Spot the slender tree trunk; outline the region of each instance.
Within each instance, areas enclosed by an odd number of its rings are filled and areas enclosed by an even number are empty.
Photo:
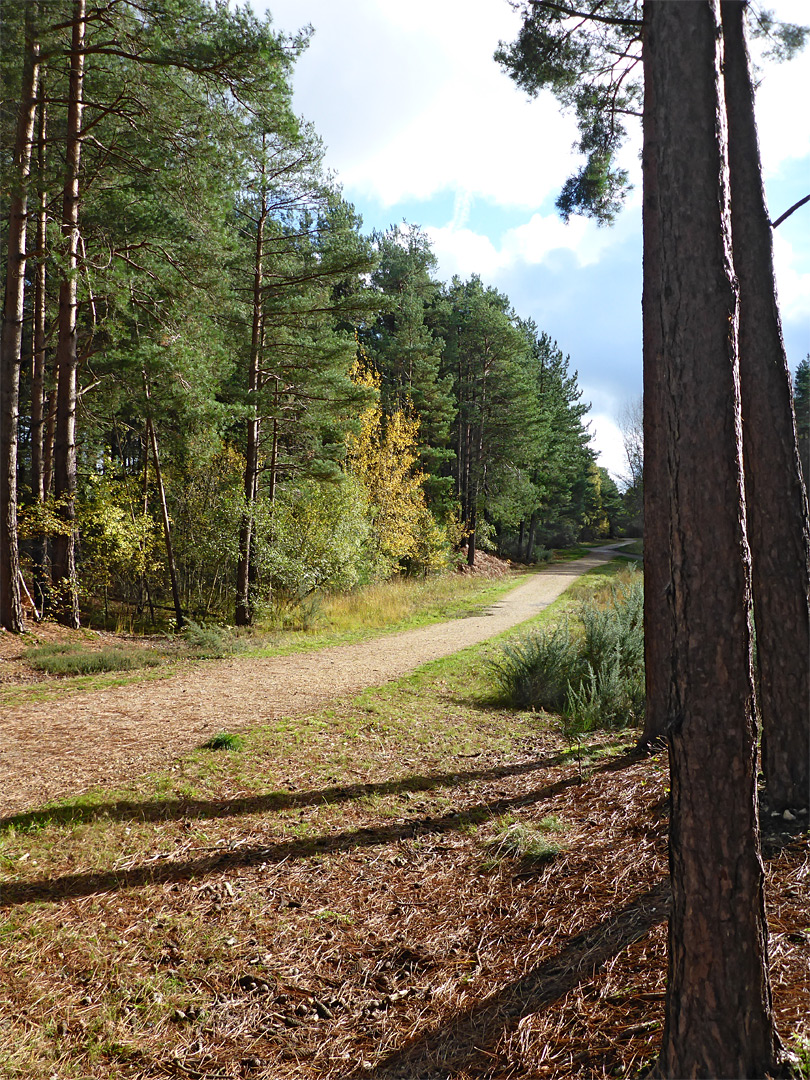
[[[537,516],[536,512],[533,512],[530,519],[526,544],[525,555],[526,561],[529,561],[534,545],[534,540],[537,522]]]
[[[754,107],[754,94],[745,39],[743,0],[723,0],[721,7],[725,56],[724,77],[728,126],[734,265],[740,287],[740,372],[745,480],[759,672],[758,701],[763,730],[762,760],[769,802],[776,810],[806,806],[810,785],[810,529],[793,413],[791,384],[776,298],[772,234],[763,188]]]
[[[264,233],[268,210],[265,190],[261,189],[261,210],[257,225],[254,271],[253,314],[248,380],[248,400],[250,412],[247,426],[246,459],[244,478],[244,490],[245,506],[240,527],[236,593],[235,625],[250,625],[254,619],[250,593],[250,569],[253,534],[254,508],[257,492],[259,449],[259,435],[258,394],[260,382],[260,360],[262,333],[262,310]]]
[[[148,455],[149,451],[148,442],[148,432],[142,443],[143,451],[143,479],[142,502],[142,515],[145,520],[148,513]],[[150,612],[150,617],[152,626],[156,624],[154,606],[151,591],[147,574],[143,573],[142,579]]]
[[[668,510],[669,580],[665,602],[671,652],[661,676],[668,686],[668,733],[671,776],[670,864],[672,887],[665,1025],[657,1076],[683,1078],[763,1077],[776,1064],[778,1045],[771,1014],[762,866],[759,860],[750,614],[750,566],[745,529],[737,343],[737,301],[731,256],[718,0],[648,0],[645,11],[656,150],[657,212],[660,261],[661,424],[667,449],[665,473],[644,478],[664,491]]]
[[[644,729],[640,744],[648,747],[665,737],[667,727],[668,687],[663,676],[671,650],[670,624],[666,614],[665,593],[669,581],[667,493],[660,479],[666,468],[666,439],[661,421],[664,405],[660,308],[661,294],[658,209],[659,191],[657,158],[658,150],[654,88],[648,52],[644,47],[643,166],[643,283],[642,306],[643,340],[643,470],[642,485],[644,532],[644,636],[646,689]]]
[[[59,378],[58,367],[53,371],[54,385],[47,399],[43,453],[43,488],[44,498],[48,500],[53,488],[53,467],[55,432]]]
[[[7,239],[7,260],[2,335],[0,342],[0,625],[11,632],[19,633],[23,630],[17,526],[17,463],[19,388],[24,307],[28,194],[33,134],[36,115],[38,82],[40,69],[39,44],[35,39],[36,3],[29,3],[25,10],[25,48],[14,154],[14,186],[9,202],[9,221]]]
[[[44,80],[41,78],[38,135],[37,170],[40,181],[36,242],[37,258],[35,281],[33,353],[31,389],[31,450],[32,492],[34,500],[40,507],[44,506],[46,496],[45,479],[46,396],[45,389],[46,355],[46,292],[47,194],[44,184],[46,160],[47,113]],[[49,582],[46,534],[42,531],[35,536],[33,544],[34,582],[35,599],[44,616],[47,610],[49,599]]]
[[[161,508],[164,537],[175,613],[176,628],[181,629],[185,623],[181,602],[171,532],[171,527],[166,498],[162,472],[160,464],[157,437],[152,417],[147,415],[147,435],[151,447]],[[150,392],[145,370],[143,380],[147,409],[150,409]]]
[[[79,234],[79,202],[84,63],[85,0],[74,0],[66,144],[66,162],[62,214],[62,229],[66,250],[66,265],[59,293],[59,327],[57,351],[58,389],[54,452],[54,492],[58,511],[63,521],[63,530],[54,537],[52,548],[52,570],[55,612],[60,622],[75,628],[79,627],[79,613],[75,558],[76,416],[77,400],[77,290]]]
[[[161,507],[164,536],[170,577],[173,601],[177,629],[181,629],[185,623],[180,597],[171,533],[171,529],[159,456],[157,438],[153,422],[150,417],[147,423]]]
[[[478,512],[476,502],[478,501],[474,499],[471,504],[468,521],[469,533],[467,539],[467,565],[473,567],[475,563],[476,547],[476,536]]]
[[[268,498],[271,504],[275,501],[278,469],[279,445],[279,422],[275,414],[272,421],[270,460],[268,482]],[[278,389],[275,390],[276,408],[278,405]]]

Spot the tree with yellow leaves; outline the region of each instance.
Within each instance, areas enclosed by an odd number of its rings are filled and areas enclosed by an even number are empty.
[[[417,467],[419,419],[410,409],[400,409],[389,415],[384,414],[377,395],[376,401],[361,414],[359,432],[348,436],[347,454],[349,470],[366,491],[372,519],[373,556],[380,572],[395,572],[408,562],[426,571],[439,569],[446,564],[449,548],[447,532],[433,517],[426,505],[424,487],[427,475]],[[380,378],[370,365],[362,366],[358,361],[351,376],[356,384],[379,392]]]

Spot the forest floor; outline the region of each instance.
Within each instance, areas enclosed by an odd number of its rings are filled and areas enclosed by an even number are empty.
[[[54,805],[0,817],[0,1075],[6,1080],[242,1080],[555,1080],[637,1076],[661,1042],[666,968],[668,776],[666,754],[639,755],[632,731],[606,732],[569,742],[553,716],[509,710],[495,698],[486,666],[500,646],[481,642],[381,685],[331,695],[301,712],[278,714],[266,702],[257,722],[246,716],[241,750],[192,750],[147,775]],[[806,813],[792,823],[765,813],[763,844],[775,1018],[784,1040],[810,1054],[810,924],[806,903],[810,866]],[[604,565],[573,584],[568,595],[586,596],[611,585]],[[362,646],[371,667],[395,636]]]

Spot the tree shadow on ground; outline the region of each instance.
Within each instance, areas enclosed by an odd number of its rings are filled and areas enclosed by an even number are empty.
[[[479,804],[461,812],[452,811],[439,817],[412,818],[388,825],[340,831],[309,839],[279,840],[268,845],[204,848],[198,857],[178,861],[170,854],[154,856],[139,865],[64,875],[54,878],[9,883],[0,888],[0,909],[31,902],[54,902],[149,885],[186,882],[213,874],[252,866],[313,857],[361,848],[377,847],[420,836],[441,836],[555,796],[586,781],[577,773],[530,792]],[[548,765],[554,758],[542,761],[466,774],[441,774],[449,782],[458,784],[464,779],[495,778],[525,774]],[[360,790],[347,797],[357,798],[376,792],[386,793],[391,784],[395,790],[409,790],[405,785],[413,778],[375,785],[356,785]],[[638,760],[632,753],[599,766],[597,772],[619,771]],[[300,796],[305,802],[285,802],[288,806],[323,804],[323,792],[305,792]],[[280,809],[269,795],[270,804],[253,809]],[[294,801],[299,796],[291,795],[282,798]],[[263,803],[263,797],[247,801]]]
[[[500,988],[484,1000],[452,1018],[417,1035],[408,1045],[392,1054],[377,1066],[373,1074],[375,1080],[397,1077],[443,1078],[458,1075],[491,1076],[498,1065],[497,1047],[505,1035],[516,1028],[520,1020],[543,1009],[595,975],[605,963],[630,945],[646,936],[653,927],[667,919],[670,893],[669,880],[664,879],[588,930],[573,937],[557,952],[520,978]],[[346,1080],[368,1080],[369,1071],[353,1072]]]
[[[188,798],[177,797],[147,801],[131,800],[79,803],[37,809],[0,818],[0,831],[11,828],[21,831],[62,824],[71,825],[91,822],[99,819],[142,822],[176,819],[211,819],[266,813],[317,806],[334,805],[369,797],[424,792],[440,788],[453,788],[469,782],[505,779],[525,775],[562,764],[573,757],[569,750],[512,765],[495,766],[487,769],[461,771],[457,770],[425,775],[411,775],[386,781],[338,785],[307,791],[274,791],[254,796],[243,796],[228,800]],[[584,757],[588,752],[587,747],[579,751]],[[602,743],[591,749],[603,749]]]

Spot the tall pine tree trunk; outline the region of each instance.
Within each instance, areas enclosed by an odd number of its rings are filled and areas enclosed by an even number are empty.
[[[79,193],[83,99],[85,16],[85,0],[74,0],[65,158],[65,175],[61,223],[65,247],[65,270],[59,293],[58,337],[57,354],[58,390],[54,450],[54,494],[64,527],[53,539],[52,569],[55,613],[60,622],[75,628],[79,627],[79,613],[75,558],[76,419],[77,397],[77,284],[79,233]]]
[[[668,507],[666,490],[659,480],[666,468],[666,444],[661,419],[663,408],[663,383],[660,305],[661,296],[658,204],[660,196],[657,167],[658,145],[654,88],[648,51],[644,48],[643,163],[643,282],[642,305],[643,343],[643,476],[642,482],[644,534],[644,637],[646,692],[644,729],[640,744],[650,746],[665,736],[667,725],[667,685],[662,677],[671,648],[670,629],[664,598],[669,578],[668,553]]]
[[[745,39],[743,0],[723,0],[721,7],[725,56],[724,77],[729,135],[729,156],[734,264],[740,288],[740,367],[744,464],[759,674],[758,701],[763,730],[762,760],[769,802],[776,810],[806,806],[810,783],[810,530],[793,414],[791,385],[776,298],[772,234],[763,188],[754,107],[754,94]]]
[[[667,503],[669,570],[666,605],[671,651],[661,676],[667,684],[671,786],[670,866],[672,887],[665,1024],[658,1076],[720,1079],[763,1076],[776,1062],[778,1044],[772,1022],[762,870],[758,847],[750,601],[750,566],[745,529],[737,340],[737,300],[731,256],[718,0],[649,0],[645,5],[654,130],[660,275],[661,414],[658,418],[666,446],[665,472],[645,478],[662,489]]]
[[[38,4],[30,2],[25,7],[25,46],[13,165],[13,188],[9,202],[9,221],[7,237],[7,260],[2,335],[0,342],[0,626],[17,634],[23,630],[17,526],[17,459],[19,392],[24,304],[29,179],[40,65],[35,29]]]
[[[37,170],[40,181],[36,238],[37,260],[35,280],[33,350],[31,390],[31,484],[33,497],[38,506],[44,506],[46,494],[45,479],[45,451],[47,398],[45,391],[46,356],[46,278],[47,210],[48,196],[45,187],[47,114],[44,78],[40,81],[40,100],[38,135]],[[47,545],[45,533],[40,530],[33,540],[34,586],[35,601],[43,615],[48,611],[49,585],[47,567]]]
[[[254,507],[258,490],[259,438],[260,427],[258,401],[263,315],[263,279],[264,233],[268,213],[266,194],[262,188],[260,214],[257,224],[254,270],[253,313],[248,379],[248,406],[250,411],[247,425],[246,456],[243,491],[245,504],[240,527],[235,614],[235,624],[244,626],[253,623],[253,607],[250,595],[251,569],[251,555],[253,547]]]

